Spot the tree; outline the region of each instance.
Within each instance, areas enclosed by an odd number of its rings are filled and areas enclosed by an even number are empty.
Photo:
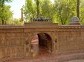
[[[5,19],[3,18],[7,17],[3,14],[5,14],[6,7],[7,8],[5,4],[5,2],[11,2],[13,0],[0,0],[0,4],[2,17],[1,16],[2,24],[5,24]]]
[[[28,18],[28,20],[32,18],[43,16],[44,17],[49,17],[47,18],[51,17],[52,19],[53,15],[51,14],[55,14],[51,11],[53,10],[53,6],[50,1],[51,0],[33,0],[35,1],[31,0],[26,0],[25,7],[25,16],[27,20]]]
[[[80,0],[80,15],[79,13],[80,17],[80,23],[83,24],[84,24],[84,0]]]
[[[63,25],[66,24],[68,24],[70,19],[71,19],[71,17],[75,16],[75,10],[76,12],[75,7],[76,9],[75,5],[76,6],[75,2],[77,2],[75,0],[71,1],[73,0],[55,0],[55,8],[56,12],[57,20],[60,20],[58,22]]]
[[[35,0],[33,3],[33,0],[26,0],[24,9],[24,13],[26,21],[28,20],[28,21],[32,18],[36,17],[36,13],[37,15],[36,10],[36,5]]]
[[[6,23],[12,16],[12,12],[10,10],[10,6],[5,5],[4,7],[4,11],[2,12],[1,13],[2,10],[0,8],[0,19],[2,22],[2,23],[6,24]],[[4,21],[5,22],[2,21],[3,19]]]
[[[69,23],[69,21],[73,16],[76,16],[76,14],[77,12],[76,12],[77,10],[76,10],[76,6],[77,4],[76,4],[77,3],[76,0],[54,0],[55,2],[52,4],[51,0],[35,0],[33,1],[33,0],[26,0],[26,6],[25,7],[26,9],[25,9],[25,12],[27,15],[24,16],[28,18],[29,17],[29,20],[31,17],[36,17],[37,12],[39,13],[39,16],[42,16],[47,18],[51,18],[54,22],[59,22],[61,24],[64,25],[64,24],[68,24]],[[39,1],[39,3],[38,4],[36,4]],[[39,10],[38,10],[39,9]],[[38,11],[37,10],[38,10]]]
[[[40,7],[41,5],[41,15],[47,18],[53,18],[54,12],[53,8],[54,10],[54,5],[52,4],[50,0],[44,0],[42,1]]]

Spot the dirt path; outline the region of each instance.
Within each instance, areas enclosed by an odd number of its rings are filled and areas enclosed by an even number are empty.
[[[18,59],[20,60],[17,59],[9,61],[4,61],[7,62],[84,62],[84,54],[80,53],[81,54],[76,54],[64,55],[58,56],[50,54],[41,54],[40,56],[30,59],[24,58],[26,59]]]
[[[80,59],[82,60],[73,60],[67,62],[84,62],[84,59]]]

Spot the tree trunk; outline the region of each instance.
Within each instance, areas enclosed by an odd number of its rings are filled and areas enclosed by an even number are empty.
[[[77,0],[77,10],[76,8],[77,13],[77,17],[80,18],[79,13],[80,15],[79,5],[80,7],[80,0]]]
[[[39,16],[39,0],[37,0],[36,5],[37,3],[37,19]]]
[[[2,17],[2,25],[6,24],[3,22],[5,22]]]
[[[6,1],[3,0],[2,3],[2,14],[4,11],[4,2]],[[2,17],[2,25],[4,25],[5,24],[4,17]]]

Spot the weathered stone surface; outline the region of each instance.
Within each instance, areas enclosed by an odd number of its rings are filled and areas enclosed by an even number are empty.
[[[33,36],[38,34],[41,33],[45,33],[49,35],[51,37],[52,41],[52,50],[53,54],[61,55],[64,54],[70,54],[75,53],[84,52],[84,26],[78,25],[71,26],[71,25],[64,26],[60,26],[56,24],[56,25],[52,23],[48,23],[50,24],[46,23],[48,22],[40,24],[36,22],[36,24],[32,24],[32,26],[30,22],[28,25],[20,26],[0,26],[0,58],[18,58],[33,57],[31,56],[35,53],[32,54],[31,49],[31,43],[33,37],[35,37]],[[39,47],[35,46],[36,48],[37,49],[33,48],[36,50],[38,50]],[[74,22],[76,22],[75,20]]]
[[[79,18],[75,16],[76,17],[72,17],[70,23],[70,25],[80,25]]]

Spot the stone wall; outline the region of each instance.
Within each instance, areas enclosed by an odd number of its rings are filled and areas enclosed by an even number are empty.
[[[15,27],[11,26],[12,27],[8,26],[0,26],[0,58],[14,58],[19,57],[17,58],[24,56],[25,54],[25,44],[24,39],[25,41],[24,34],[24,29],[19,27]]]
[[[29,23],[28,25],[20,26],[0,26],[0,58],[19,58],[30,57],[32,56],[31,47],[31,41],[34,35],[38,34],[39,33],[46,33],[52,38],[52,42],[53,46],[52,44],[53,49],[53,53],[56,54],[66,54],[75,53],[84,52],[84,37],[83,39],[84,35],[84,27],[79,25],[60,26],[56,24],[50,23],[46,23],[48,24],[44,23],[42,24],[41,22],[40,24],[38,23],[39,24],[35,23],[36,24]]]
[[[58,49],[57,49],[59,54],[67,54],[71,53],[69,54],[74,53],[79,53],[84,52],[84,27],[82,26],[59,26],[58,29],[59,27],[58,32],[58,41],[57,46],[58,44]]]
[[[31,41],[33,37],[39,33],[45,33],[49,34],[51,38],[54,38],[54,32],[55,32],[54,28],[55,24],[52,28],[52,26],[51,27],[47,26],[48,27],[43,26],[45,27],[41,26],[39,27],[36,23],[36,27],[35,25],[28,24],[30,25],[24,26],[6,26],[8,25],[4,26],[0,26],[0,58],[19,58],[32,57],[34,53],[31,52]],[[52,41],[53,43],[54,46],[54,40]],[[54,24],[50,24],[52,25]],[[38,50],[37,48],[36,50]],[[53,48],[54,50],[54,47]]]

